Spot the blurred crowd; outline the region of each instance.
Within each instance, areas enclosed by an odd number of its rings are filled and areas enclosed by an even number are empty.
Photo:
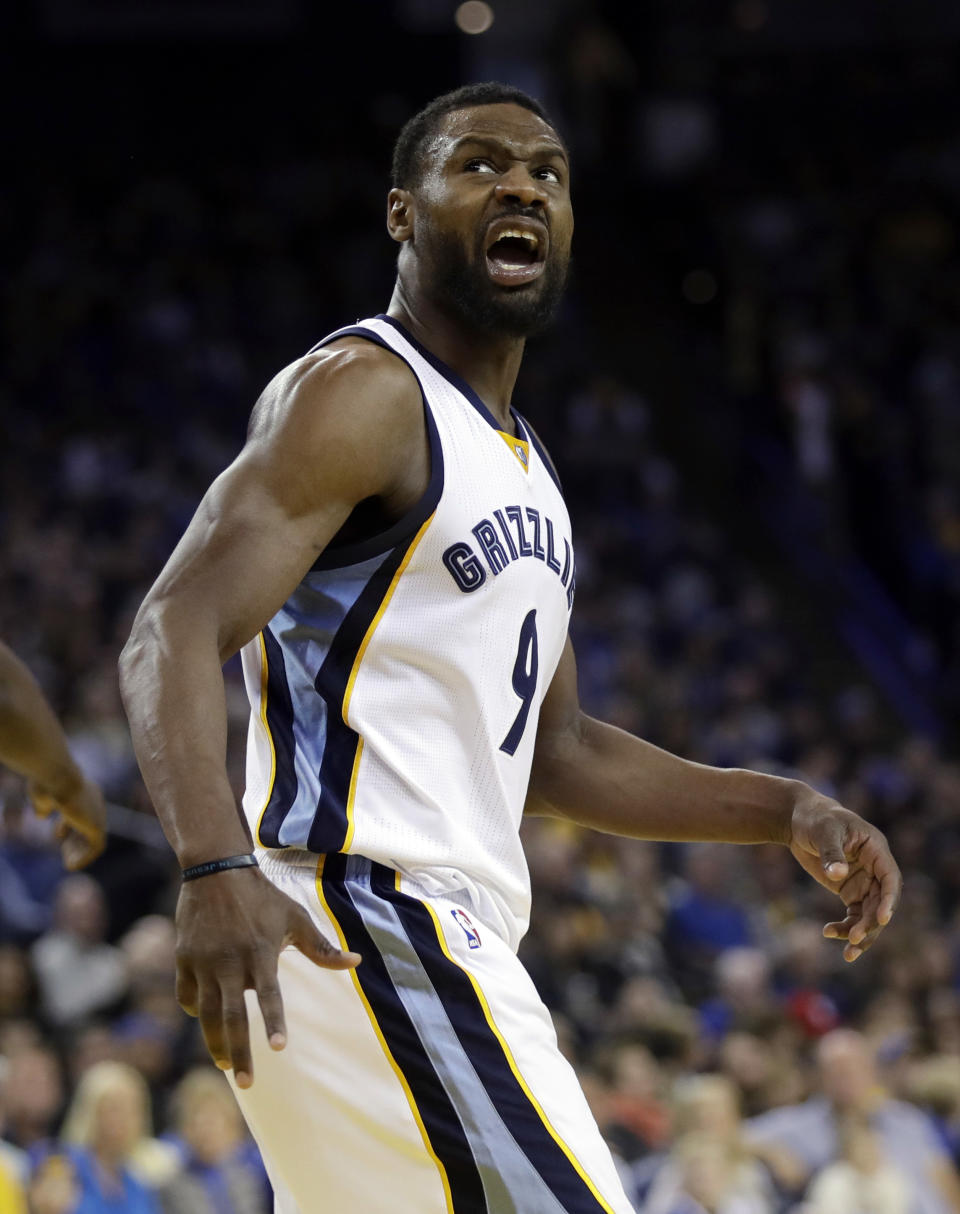
[[[524,825],[535,914],[522,950],[639,1209],[654,1214],[939,1214],[960,1209],[960,762],[931,738],[898,729],[867,678],[813,683],[811,638],[795,631],[779,591],[700,497],[659,441],[655,404],[624,376],[596,372],[603,346],[586,338],[583,295],[572,298],[553,340],[532,348],[517,400],[553,450],[570,503],[579,562],[574,638],[587,710],[697,761],[796,774],[885,828],[907,879],[897,920],[864,959],[848,967],[820,930],[838,909],[781,848],[659,845],[620,841],[540,818]],[[87,874],[64,876],[49,825],[30,815],[19,780],[0,773],[0,1211],[71,1214],[116,1210],[173,1214],[252,1214],[269,1209],[269,1188],[223,1077],[207,1064],[196,1027],[175,1005],[172,913],[178,884],[173,859],[156,836],[117,694],[116,660],[136,609],[210,481],[239,449],[251,401],[269,376],[332,328],[384,307],[393,277],[381,213],[382,180],[368,157],[343,154],[335,163],[282,162],[254,175],[212,160],[201,172],[20,189],[0,201],[2,410],[8,436],[0,451],[0,635],[31,665],[64,721],[77,759],[111,802],[112,843]],[[737,200],[718,219],[738,278],[727,296],[728,399],[749,403],[739,434],[768,406],[825,515],[824,532],[861,554],[929,624],[945,678],[956,667],[960,588],[960,356],[953,331],[956,163],[937,148],[939,203],[907,191],[871,201],[831,197],[811,171],[808,193]],[[242,792],[246,703],[236,662],[227,667],[230,778]],[[588,55],[577,94],[593,97]]]

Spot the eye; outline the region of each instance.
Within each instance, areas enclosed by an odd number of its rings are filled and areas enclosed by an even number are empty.
[[[561,176],[558,170],[550,166],[544,166],[534,171],[534,176],[540,180],[549,181],[556,184],[561,184]]]
[[[492,163],[488,160],[481,158],[473,158],[465,163],[464,167],[465,171],[481,173],[492,173],[496,171]]]

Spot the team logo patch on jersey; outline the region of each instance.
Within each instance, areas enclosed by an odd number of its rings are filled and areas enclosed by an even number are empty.
[[[481,942],[479,933],[465,912],[459,908],[451,909],[451,914],[466,935],[469,948],[474,949],[481,947]]]
[[[525,471],[529,471],[529,446],[528,441],[509,434],[504,431],[498,430],[497,432],[516,457]]]

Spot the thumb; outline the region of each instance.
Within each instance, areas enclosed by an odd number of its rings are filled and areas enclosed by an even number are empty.
[[[826,876],[832,881],[840,881],[846,878],[849,872],[849,867],[844,850],[844,844],[847,832],[845,823],[832,816],[826,816],[820,822],[811,840],[816,850]]]
[[[299,907],[291,923],[288,940],[293,945],[315,964],[323,968],[340,969],[355,968],[363,958],[357,953],[336,948],[316,927],[306,912]]]

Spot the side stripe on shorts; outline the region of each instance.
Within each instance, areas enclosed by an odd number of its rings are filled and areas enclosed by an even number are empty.
[[[424,903],[396,889],[396,874],[385,866],[373,865],[372,884],[375,893],[393,904],[443,1004],[465,1053],[471,1058],[507,1128],[557,1200],[565,1214],[615,1214],[566,1145],[562,1142],[520,1075],[506,1045],[494,1025],[478,987],[467,972],[447,953],[438,921]]]
[[[339,853],[322,857],[318,871],[318,894],[338,927],[344,946],[362,954],[363,962],[351,975],[364,999],[389,1058],[402,1075],[415,1113],[439,1168],[452,1214],[487,1214],[483,1186],[466,1134],[388,973],[386,965],[354,905],[341,876],[348,857]]]
[[[513,1069],[465,972],[442,952],[429,912],[421,903],[396,892],[394,872],[359,857],[327,856],[321,889],[332,912],[335,906],[348,943],[365,956],[356,974],[386,1040],[420,1106],[431,1084],[441,1089],[462,1130],[482,1184],[481,1198],[460,1196],[453,1176],[464,1162],[433,1136],[437,1096],[433,1092],[433,1105],[421,1110],[434,1150],[450,1176],[454,1214],[611,1214],[608,1207],[551,1131]],[[410,1048],[408,1034],[414,1030],[426,1059]],[[397,1000],[405,1014],[396,1014]]]

